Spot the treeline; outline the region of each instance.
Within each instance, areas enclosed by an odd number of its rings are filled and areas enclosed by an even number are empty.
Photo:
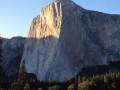
[[[64,78],[63,82],[59,82],[58,80],[54,81],[49,81],[51,82],[36,80],[31,78],[30,80],[26,80],[22,81],[17,80],[11,81],[12,80],[6,81],[2,81],[0,82],[1,86],[1,89],[0,90],[120,90],[120,74],[119,72],[117,73],[108,73],[104,75],[93,75],[92,77],[80,76],[75,77],[69,80],[66,79],[68,78]]]

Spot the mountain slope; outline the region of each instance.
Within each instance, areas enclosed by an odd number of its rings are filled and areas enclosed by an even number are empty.
[[[3,49],[2,56],[2,60],[3,60],[1,64],[2,64],[3,72],[4,75],[9,76],[13,75],[17,73],[18,73],[18,71],[22,57],[24,46],[24,45],[26,38],[22,37],[14,37],[10,39],[7,39],[3,38],[2,51]]]

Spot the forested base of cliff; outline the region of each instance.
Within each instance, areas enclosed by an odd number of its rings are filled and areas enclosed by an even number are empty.
[[[85,90],[83,89],[90,90],[120,90],[120,85],[119,87],[120,81],[120,72],[119,74],[120,66],[120,61],[116,61],[114,62],[109,62],[108,65],[104,65],[92,66],[84,68],[73,78],[69,80],[67,80],[66,76],[63,80],[63,82],[59,82],[58,80],[52,81],[52,80],[48,82],[49,81],[43,81],[37,80],[37,78],[34,74],[30,74],[26,73],[26,80],[24,84],[24,90],[55,90]],[[15,75],[8,77],[4,76],[0,82],[0,90],[8,89],[13,90],[13,88],[17,90],[16,87],[20,85],[17,83],[18,74],[15,74]],[[25,88],[29,88],[30,89],[25,89]]]

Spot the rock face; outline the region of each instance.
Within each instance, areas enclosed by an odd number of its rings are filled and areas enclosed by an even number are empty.
[[[20,64],[23,52],[24,46],[24,45],[26,38],[22,37],[14,37],[10,39],[5,39],[4,37],[2,46],[3,52],[2,53],[2,57],[3,63],[2,61],[3,73],[7,76],[13,75],[17,73],[18,73],[18,71]]]
[[[83,67],[99,65],[103,64],[107,64],[107,62],[120,60],[120,15],[112,15],[99,12],[91,11],[86,10],[69,0],[55,0],[54,2],[47,6],[43,8],[42,9],[40,15],[39,15],[35,18],[33,20],[30,27],[25,46],[25,49],[21,60],[25,60],[26,65],[26,69],[28,73],[32,73],[36,74],[39,79],[40,77],[40,80],[52,80],[56,79],[63,80],[64,77],[70,78],[76,75]]]

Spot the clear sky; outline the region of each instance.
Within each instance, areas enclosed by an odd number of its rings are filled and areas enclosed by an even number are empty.
[[[26,36],[28,32],[28,29],[33,18],[37,16],[40,12],[41,8],[51,3],[54,0],[0,0],[0,33],[2,37],[6,38],[10,38],[14,36]],[[91,10],[98,11],[111,14],[119,14],[120,16],[120,0],[72,0],[76,3],[82,7],[86,9]]]

